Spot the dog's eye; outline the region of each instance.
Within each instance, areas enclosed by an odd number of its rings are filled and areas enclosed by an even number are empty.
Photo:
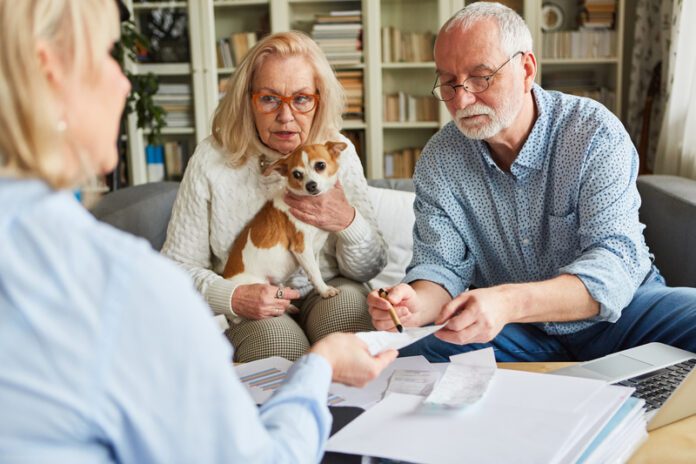
[[[295,170],[292,174],[294,178],[300,180],[303,178],[303,174],[301,171]]]
[[[318,172],[322,172],[325,168],[326,170],[326,163],[321,161],[315,164],[315,170]]]

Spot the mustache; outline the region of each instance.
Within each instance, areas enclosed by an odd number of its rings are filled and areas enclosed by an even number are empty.
[[[476,115],[487,115],[492,116],[496,113],[488,106],[480,103],[477,103],[473,105],[462,109],[457,110],[455,115],[457,119],[468,117]]]

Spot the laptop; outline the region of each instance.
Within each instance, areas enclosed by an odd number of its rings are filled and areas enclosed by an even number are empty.
[[[696,354],[660,343],[649,343],[586,362],[553,371],[552,374],[598,379],[614,384],[636,388],[633,396],[646,400],[646,417],[648,424],[647,429],[650,431],[689,416],[696,414]]]

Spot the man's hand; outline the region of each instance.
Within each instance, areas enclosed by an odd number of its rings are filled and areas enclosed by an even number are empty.
[[[283,298],[277,298],[279,287],[267,284],[249,284],[237,286],[232,296],[232,307],[234,311],[238,316],[255,320],[281,316],[290,308],[292,298],[296,299],[300,297],[300,291],[286,287],[283,288]]]
[[[395,325],[389,314],[389,302],[394,308],[396,313],[404,327],[417,327],[421,325],[414,313],[417,306],[417,295],[414,289],[408,284],[400,284],[392,288],[388,289],[388,302],[378,295],[378,290],[374,290],[368,294],[367,298],[368,310],[371,316],[373,325],[377,330],[396,331]]]
[[[333,333],[322,339],[312,346],[310,351],[323,357],[329,362],[333,370],[333,381],[360,388],[378,376],[386,366],[390,364],[398,355],[397,350],[388,350],[376,356],[371,356],[365,343],[353,334],[343,333]]]
[[[497,286],[488,288],[472,290],[461,294],[444,306],[435,323],[440,324],[447,322],[446,326],[437,332],[435,336],[446,342],[458,344],[481,343],[489,342],[496,337],[510,320],[510,314],[514,304],[504,286]]]
[[[290,213],[301,221],[328,232],[338,232],[347,228],[352,222],[355,216],[355,209],[350,204],[345,196],[342,186],[339,180],[334,187],[322,194],[314,196],[299,196],[292,193],[287,193],[284,198],[285,202],[290,206]]]

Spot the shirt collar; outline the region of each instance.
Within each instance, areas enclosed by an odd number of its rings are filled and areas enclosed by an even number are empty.
[[[545,134],[549,126],[549,113],[548,108],[550,104],[548,93],[535,83],[532,89],[532,95],[535,101],[537,110],[537,118],[528,137],[520,152],[511,167],[511,173],[516,177],[525,174],[528,169],[533,169],[538,170],[542,169],[544,160],[546,155],[546,150],[541,150],[530,141],[535,140],[546,140]],[[490,150],[485,142],[481,140],[475,141],[480,145],[485,163],[491,168],[502,172],[490,154]]]
[[[550,104],[549,99],[549,95],[538,85],[534,84],[532,90],[532,95],[535,101],[537,114],[536,120],[529,135],[511,168],[513,172],[516,165],[532,169],[538,170],[542,169],[547,150],[542,147],[535,146],[535,141],[542,140],[547,140],[545,135],[549,126],[549,113],[548,108]]]

